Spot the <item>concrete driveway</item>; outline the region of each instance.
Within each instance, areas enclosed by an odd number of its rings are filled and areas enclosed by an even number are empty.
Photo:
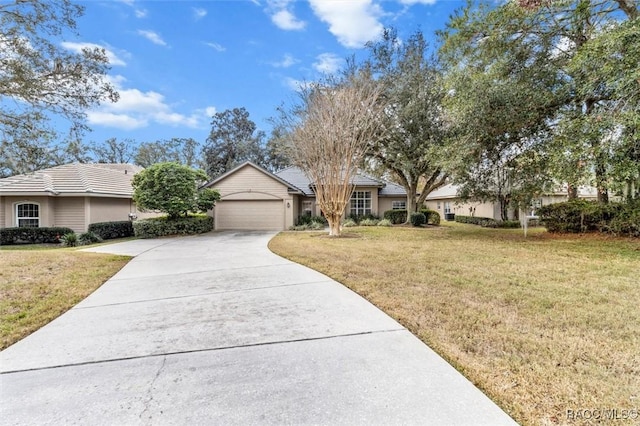
[[[439,425],[507,425],[515,423],[472,384],[403,327],[362,298],[326,276],[276,256],[266,246],[273,232],[221,232],[192,237],[132,241],[99,247],[91,250],[137,256],[98,290],[67,313],[20,342],[0,352],[0,424],[127,424],[210,424],[231,425],[267,424],[386,425],[394,424]]]

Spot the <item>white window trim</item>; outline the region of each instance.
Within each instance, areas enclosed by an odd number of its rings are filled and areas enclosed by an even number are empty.
[[[36,202],[26,201],[21,201],[23,202],[18,202],[14,204],[15,227],[19,227],[20,221],[22,219],[37,219],[38,223],[37,228],[41,227],[41,207],[40,203]],[[38,217],[20,217],[18,214],[18,208],[22,205],[36,205],[38,208]]]
[[[392,210],[406,210],[406,201],[392,201]],[[396,205],[401,205],[397,207],[396,206]]]
[[[350,202],[349,209],[349,213],[353,215],[363,215],[372,214],[373,210],[372,211],[373,204],[372,199],[372,195],[371,191],[354,191],[351,197]],[[360,208],[356,205],[354,209],[352,202],[360,200],[364,201],[364,207]],[[359,197],[360,194],[363,197]]]

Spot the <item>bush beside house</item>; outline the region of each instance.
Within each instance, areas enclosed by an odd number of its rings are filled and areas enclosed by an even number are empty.
[[[4,228],[0,229],[0,245],[27,244],[52,243],[59,243],[62,236],[66,234],[73,233],[72,229],[65,227],[16,227],[12,228]]]
[[[196,215],[198,216],[183,217],[171,219],[167,217],[145,219],[133,222],[134,235],[139,238],[153,238],[171,235],[182,235],[199,234],[213,230],[214,225],[214,221],[212,217],[205,215]]]
[[[547,205],[540,208],[538,213],[544,225],[549,232],[566,233],[600,232],[623,236],[640,237],[640,200],[628,203],[600,203],[593,201],[574,200],[567,202]]]

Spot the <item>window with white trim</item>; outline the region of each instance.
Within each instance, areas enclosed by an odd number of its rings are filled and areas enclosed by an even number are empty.
[[[392,210],[405,210],[406,208],[406,201],[392,201]]]
[[[39,227],[40,223],[39,204],[33,203],[21,203],[16,205],[16,223],[18,227]]]
[[[354,191],[350,201],[350,214],[359,216],[364,215],[368,215],[372,213],[371,191]]]
[[[302,204],[303,211],[303,215],[308,216],[312,216],[312,201],[303,201]]]
[[[439,200],[437,203],[437,210],[440,210],[441,208],[441,203]]]
[[[451,206],[450,202],[444,202],[444,213],[446,214],[451,213]]]

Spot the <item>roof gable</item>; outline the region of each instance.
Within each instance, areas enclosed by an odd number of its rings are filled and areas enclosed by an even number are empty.
[[[288,192],[293,193],[304,193],[302,190],[289,182],[259,166],[253,163],[248,161],[228,171],[217,177],[211,181],[203,185],[203,187],[213,188],[216,184],[229,177],[235,174],[241,170],[250,167],[270,178],[287,187]]]

